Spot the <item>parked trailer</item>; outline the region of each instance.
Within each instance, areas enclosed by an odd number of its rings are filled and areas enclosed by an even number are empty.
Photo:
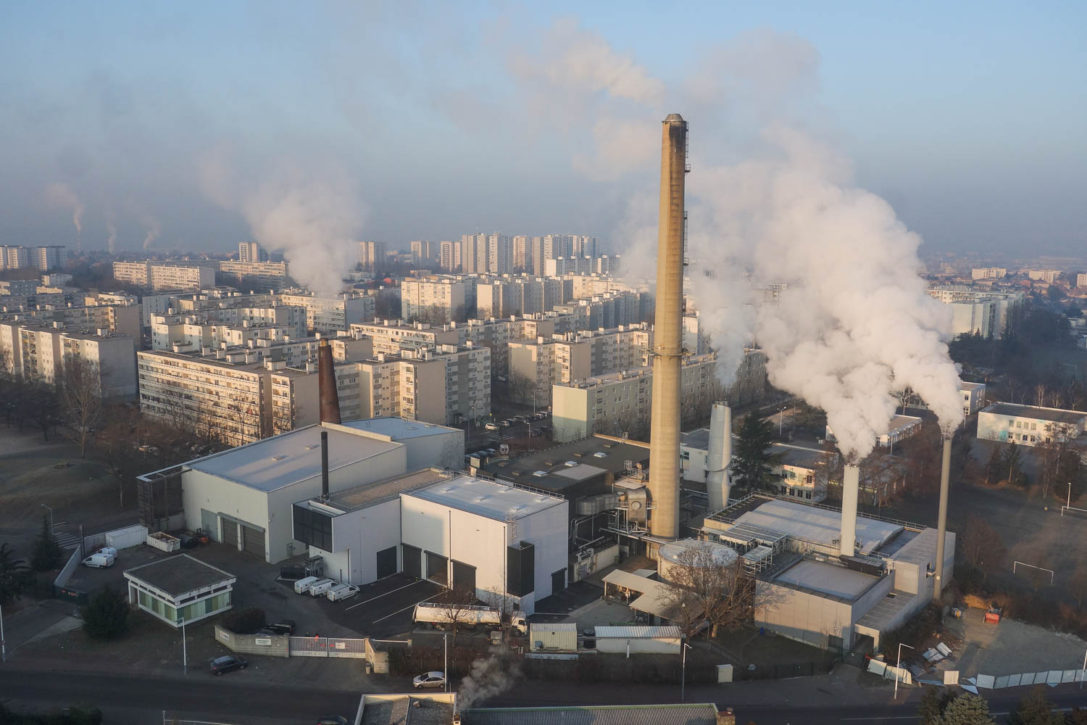
[[[309,576],[300,579],[294,582],[294,591],[298,594],[307,594],[312,584],[318,581],[318,577],[314,576]]]
[[[327,598],[331,601],[337,601],[349,598],[354,596],[359,592],[359,587],[352,585],[340,583],[335,585],[329,589],[326,593]]]
[[[413,615],[413,621],[417,624],[428,625],[438,629],[451,628],[455,621],[459,626],[468,628],[483,627],[498,630],[502,625],[502,613],[497,609],[481,605],[452,605],[422,602],[416,605]],[[510,618],[510,627],[521,635],[527,633],[527,622],[523,614],[515,613]]]
[[[316,581],[310,586],[309,591],[310,596],[316,597],[321,596],[325,596],[328,591],[337,583],[334,580],[325,578]]]

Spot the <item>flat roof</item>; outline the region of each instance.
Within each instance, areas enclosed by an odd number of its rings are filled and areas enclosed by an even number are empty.
[[[523,518],[565,503],[565,499],[543,492],[516,487],[511,484],[463,475],[401,495],[417,498],[500,521]]]
[[[994,403],[980,412],[998,415],[1026,418],[1071,424],[1079,424],[1087,416],[1087,412],[1073,411],[1007,403]]]
[[[790,584],[800,589],[829,595],[851,602],[856,600],[873,585],[880,581],[880,577],[867,574],[838,565],[809,559],[803,559],[774,577],[772,582]]]
[[[649,450],[635,445],[594,437],[590,437],[558,445],[516,458],[491,460],[481,469],[488,474],[506,480],[552,491],[560,491],[578,482],[602,473],[617,475],[626,470],[626,463],[645,463],[648,459]],[[574,461],[578,466],[566,466],[566,461]],[[543,476],[534,475],[540,471],[545,472]]]
[[[467,709],[461,711],[463,725],[566,725],[573,723],[580,725],[717,725],[717,707],[711,703],[695,704],[684,704],[583,706]]]
[[[377,439],[336,428],[313,425],[199,459],[186,464],[190,469],[213,475],[265,492],[270,492],[318,475],[321,471],[321,456],[320,433],[326,429],[328,433],[329,465],[330,471],[362,462],[400,448],[401,444]]]
[[[674,638],[678,639],[684,637],[680,627],[668,625],[620,625],[616,626],[609,625],[594,627],[594,637],[599,638]]]
[[[821,449],[805,447],[779,443],[773,443],[771,449],[770,454],[781,456],[780,461],[781,465],[785,465],[813,469],[832,458],[834,454],[830,453]]]
[[[215,567],[200,561],[187,554],[180,554],[135,567],[124,572],[124,577],[142,582],[175,598],[182,596],[190,592],[234,580],[235,576]]]
[[[960,381],[960,390],[972,391],[980,388],[984,388],[987,386],[983,383],[970,382],[964,381]]]
[[[746,525],[783,533],[797,539],[829,547],[837,545],[840,537],[841,512],[778,500],[771,500],[744,514],[735,520],[735,525]],[[900,525],[858,516],[856,520],[856,536],[859,553],[869,554],[904,528]]]
[[[330,497],[329,501],[322,505],[326,507],[330,506],[339,509],[345,513],[397,498],[400,493],[416,489],[448,479],[451,475],[437,468],[428,468],[388,478],[334,493]],[[301,502],[307,504],[312,501]]]
[[[399,440],[445,434],[454,429],[435,424],[395,417],[381,417],[368,419],[349,421],[341,425],[362,431],[388,436],[393,440]]]

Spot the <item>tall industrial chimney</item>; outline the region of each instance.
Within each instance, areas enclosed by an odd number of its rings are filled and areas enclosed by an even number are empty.
[[[937,533],[937,540],[934,585],[934,597],[938,601],[942,595],[944,568],[946,525],[949,490],[949,475],[952,440],[948,435],[943,441]]]
[[[714,513],[722,510],[728,505],[730,486],[728,470],[731,459],[731,409],[725,402],[717,402],[712,407],[708,448],[707,475],[708,513]]]
[[[845,556],[851,556],[855,555],[856,530],[859,490],[859,467],[855,464],[849,463],[844,466],[842,497],[842,510],[840,528],[840,555]]]
[[[687,124],[679,114],[670,114],[663,122],[660,202],[659,210],[658,252],[653,359],[653,382],[648,489],[652,498],[653,509],[650,524],[650,533],[665,538],[675,538],[678,533],[681,365],[682,359],[682,318],[685,216],[684,204],[687,140]]]
[[[320,421],[340,424],[341,420],[337,389],[331,349],[327,339],[322,337],[319,342],[318,355],[318,370]]]

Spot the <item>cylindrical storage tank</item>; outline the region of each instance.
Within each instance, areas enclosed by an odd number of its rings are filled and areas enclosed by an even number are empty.
[[[738,552],[723,544],[692,539],[684,539],[662,545],[658,553],[658,573],[661,579],[667,581],[684,580],[684,576],[675,574],[677,568],[681,571],[690,567],[716,567],[727,568],[733,566],[738,558]]]

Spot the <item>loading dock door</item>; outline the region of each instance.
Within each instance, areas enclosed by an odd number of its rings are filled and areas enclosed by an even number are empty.
[[[396,573],[397,563],[397,548],[393,546],[376,553],[376,570],[378,579],[384,578]]]
[[[238,525],[236,521],[220,517],[222,532],[222,541],[223,543],[237,548],[239,534],[238,529]]]
[[[241,528],[243,544],[242,550],[263,559],[265,558],[265,535],[264,530],[242,524]]]
[[[218,540],[218,527],[216,523],[217,517],[215,513],[201,508],[201,526],[205,534],[212,540]]]
[[[476,567],[453,560],[453,589],[468,591],[474,594],[476,589]]]
[[[448,559],[433,552],[426,552],[426,569],[427,579],[443,586],[448,586]]]
[[[404,544],[402,546],[404,566],[404,573],[413,577],[423,579],[422,566],[422,553],[420,548]]]
[[[565,589],[565,578],[566,572],[565,568],[553,572],[551,576],[551,593],[556,594]]]

